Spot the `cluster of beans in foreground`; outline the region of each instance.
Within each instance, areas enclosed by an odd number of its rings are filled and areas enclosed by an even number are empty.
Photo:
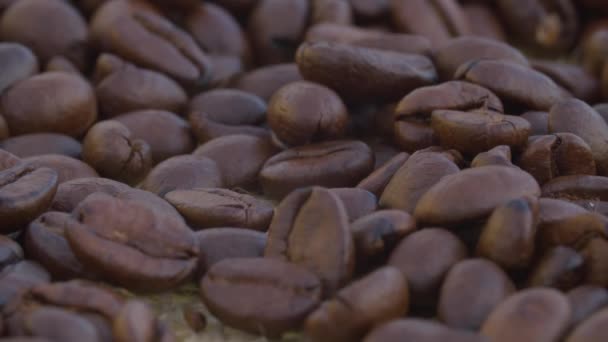
[[[134,294],[167,293],[197,284],[201,302],[223,325],[273,339],[292,335],[318,342],[558,342],[608,342],[608,43],[608,2],[604,0],[213,0],[0,0],[0,341],[167,342],[178,340],[164,316]],[[182,313],[193,331],[205,331],[206,314],[188,303]]]

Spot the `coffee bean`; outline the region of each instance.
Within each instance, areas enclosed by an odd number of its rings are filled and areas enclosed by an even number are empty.
[[[449,327],[457,329],[478,330],[494,308],[515,291],[515,286],[502,269],[490,261],[483,259],[467,259],[459,262],[452,267],[446,276],[441,289],[438,307],[439,318]]]
[[[588,284],[601,286],[605,288],[608,283],[608,277],[606,276],[608,267],[608,253],[606,253],[608,242],[606,241],[605,236],[591,239],[583,249],[581,253],[585,260],[585,277],[584,282]]]
[[[523,340],[543,342],[548,341],[558,341],[565,331],[569,323],[571,311],[567,298],[557,290],[541,288],[542,289],[529,289],[521,291],[509,297],[495,308],[484,323],[481,329],[481,334],[493,341],[508,341]],[[542,324],[543,329],[538,329],[539,324]]]
[[[409,295],[406,279],[397,268],[388,266],[381,268],[340,290],[335,297],[324,302],[307,317],[305,324],[305,332],[315,341],[358,341],[373,327],[400,317],[407,313],[409,302]]]
[[[568,246],[577,249],[584,247],[589,240],[598,237],[606,237],[608,224],[607,219],[597,214],[585,212],[581,214],[575,214],[556,221],[550,224],[545,223],[539,226],[537,236],[537,243],[542,249],[561,245]]]
[[[511,150],[509,146],[505,145],[499,145],[485,152],[481,152],[475,156],[471,163],[471,168],[480,167],[493,165],[500,166],[507,166],[516,167],[512,163],[512,159]]]
[[[598,286],[588,285],[583,285],[570,290],[567,294],[572,310],[571,326],[575,327],[586,320],[595,313],[608,305],[608,291],[604,288]]]
[[[12,167],[22,164],[23,162],[21,159],[9,152],[5,150],[0,148],[0,170],[5,170]]]
[[[451,329],[436,321],[411,318],[391,321],[376,328],[362,341],[367,342],[396,342],[406,340],[432,342],[450,341],[457,342],[481,342],[487,340],[476,333],[454,329]]]
[[[543,197],[562,198],[570,200],[578,200],[582,199],[595,200],[608,200],[608,177],[585,175],[573,175],[569,176],[563,176],[554,178],[550,181],[544,184],[542,188],[542,193]]]
[[[288,195],[277,207],[268,232],[268,238],[264,256],[293,262],[310,270],[320,277],[325,295],[331,295],[350,280],[354,270],[354,243],[348,220],[347,213],[340,199],[329,190],[317,187],[296,190]]]
[[[71,73],[76,75],[80,75],[80,72],[77,66],[73,62],[66,58],[62,56],[55,56],[48,61],[44,69],[47,72],[60,72]]]
[[[4,267],[0,273],[0,307],[4,308],[10,301],[14,300],[20,295],[24,293],[31,288],[42,283],[49,283],[51,278],[44,268],[34,262],[25,260],[17,263]]]
[[[243,74],[234,82],[234,88],[236,88],[258,96],[266,101],[280,88],[285,85],[292,82],[298,81],[302,79],[298,66],[294,63],[284,63],[282,64],[270,65],[253,70]]]
[[[4,236],[0,236],[0,271],[5,268],[5,267],[23,260],[24,256],[23,251],[21,247],[18,243],[13,240],[9,238]]]
[[[438,144],[438,140],[435,133],[427,119],[420,120],[415,118],[413,119],[404,119],[395,121],[393,134],[393,138],[395,145],[409,153],[413,153],[419,150],[427,148]]]
[[[472,35],[491,39],[499,41],[506,41],[507,35],[499,17],[495,10],[491,4],[483,3],[465,3],[461,5],[462,9],[468,21]]]
[[[197,228],[230,227],[239,227],[253,229],[263,231],[267,230],[273,215],[273,207],[270,203],[247,194],[235,192],[227,189],[215,188],[195,188],[191,190],[175,190],[167,193],[165,197],[184,217],[190,223]]]
[[[307,316],[319,303],[321,296],[321,284],[319,280],[313,273],[289,263],[280,260],[263,258],[235,258],[222,261],[214,265],[207,273],[201,282],[201,297],[210,311],[228,325],[254,333],[260,333],[270,337],[278,337],[284,332],[298,328]]]
[[[600,87],[599,81],[591,74],[585,70],[582,66],[560,62],[556,62],[548,60],[534,60],[530,63],[534,69],[543,73],[548,76],[561,86],[571,93],[577,98],[589,102],[593,102],[599,97]]]
[[[351,25],[353,21],[353,17],[351,5],[349,1],[339,0],[313,0],[312,5],[312,19],[313,23],[334,23],[344,25]]]
[[[576,251],[568,247],[558,246],[547,251],[539,260],[537,264],[531,271],[527,284],[531,287],[551,287],[566,291],[575,287],[580,284],[583,279],[584,267],[584,263],[583,256]]]
[[[538,111],[528,111],[520,116],[525,119],[530,123],[531,127],[531,135],[545,135],[549,133],[548,129],[549,116],[548,112]]]
[[[352,222],[363,216],[373,213],[377,208],[377,203],[378,201],[375,195],[365,190],[356,188],[335,188],[331,190],[342,202],[346,210],[350,222]]]
[[[199,310],[192,307],[185,307],[182,312],[184,319],[190,328],[194,331],[198,333],[204,331],[207,325],[207,319],[204,313]]]
[[[598,342],[605,338],[605,328],[608,321],[608,312],[607,308],[593,314],[590,318],[583,322],[579,324],[576,328],[565,340],[567,342]]]
[[[1,148],[19,157],[23,158],[51,154],[55,154],[62,155],[74,158],[81,158],[82,147],[79,141],[67,135],[55,133],[33,133],[14,136],[0,142],[0,148]]]
[[[39,68],[39,64],[37,58],[27,46],[15,43],[3,43],[0,44],[0,65],[2,65],[1,69],[0,86],[0,94],[16,83],[36,74]]]
[[[24,333],[28,335],[47,338],[51,340],[71,342],[84,341],[99,341],[99,336],[94,325],[82,317],[67,310],[51,307],[41,307],[27,312],[23,318],[23,323]]]
[[[259,178],[266,195],[273,198],[282,198],[294,189],[307,186],[316,185],[330,187],[345,187],[354,186],[372,171],[374,160],[372,152],[367,145],[359,141],[342,140],[306,145],[286,150],[275,155],[266,161],[260,173]]]
[[[357,185],[357,187],[368,191],[379,197],[383,192],[395,173],[400,169],[410,156],[410,155],[404,152],[400,152],[370,174]]]
[[[35,168],[39,168],[46,167],[55,170],[58,176],[58,180],[57,181],[58,185],[74,179],[92,177],[98,177],[97,172],[89,165],[77,159],[62,155],[52,154],[41,155],[25,158],[22,161]]]
[[[608,30],[603,29],[601,28],[596,29],[586,35],[582,42],[582,64],[587,71],[595,75],[599,75],[604,67],[603,55],[608,51]]]
[[[140,301],[132,300],[125,305],[114,320],[113,327],[113,334],[118,342],[135,341],[152,341],[156,340],[157,328],[157,323],[150,307],[146,304]]]

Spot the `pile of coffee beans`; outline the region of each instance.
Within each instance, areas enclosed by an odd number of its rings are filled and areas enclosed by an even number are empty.
[[[608,0],[0,0],[0,341],[105,342],[216,341],[205,337],[210,323],[245,332],[257,339],[323,342],[608,342]],[[176,331],[173,317],[150,301],[150,296],[180,293],[187,287],[197,293],[179,306],[179,320],[189,327],[191,339]]]

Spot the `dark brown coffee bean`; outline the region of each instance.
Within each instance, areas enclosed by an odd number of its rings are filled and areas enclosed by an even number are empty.
[[[330,189],[342,202],[346,210],[350,222],[352,222],[363,216],[373,213],[377,208],[378,201],[376,196],[372,193],[366,190],[357,188],[333,188],[335,189]]]
[[[149,145],[153,162],[156,164],[171,157],[182,154],[190,153],[194,147],[194,140],[191,135],[190,126],[187,122],[173,113],[159,110],[144,110],[127,113],[113,118],[113,120],[118,121],[128,128],[132,135],[133,139],[143,140]]]
[[[86,53],[86,44],[88,33],[86,22],[79,12],[68,3],[56,0],[45,1],[41,0],[26,0],[16,2],[4,12],[0,21],[0,35],[3,40],[17,42],[29,46],[40,59],[44,63],[57,55],[63,55],[70,58],[82,67],[85,63]]]
[[[586,212],[584,213],[571,215],[551,223],[546,223],[539,225],[537,236],[537,244],[541,249],[545,249],[561,245],[570,247],[579,250],[585,246],[590,240],[599,237],[607,237],[608,227],[608,222],[605,217],[592,213]]]
[[[477,255],[491,260],[506,269],[521,269],[527,267],[534,257],[539,207],[537,199],[527,197],[511,200],[497,207],[487,221],[479,237],[476,249]]]
[[[605,287],[608,285],[608,277],[606,276],[608,273],[608,243],[604,234],[604,237],[593,238],[588,242],[581,252],[585,260],[585,278],[584,283]]]
[[[374,158],[369,146],[359,141],[333,141],[307,145],[290,149],[275,155],[266,162],[260,173],[260,180],[265,194],[273,198],[282,198],[292,190],[302,187],[316,185],[330,187],[347,187],[354,186],[372,171]]]
[[[71,215],[80,222],[68,225],[66,231],[67,238],[74,253],[83,264],[108,280],[128,288],[143,291],[161,291],[175,287],[190,277],[196,266],[198,255],[198,247],[192,232],[184,223],[162,213],[155,212],[134,201],[117,199],[105,194],[93,194],[80,204]]]
[[[507,145],[516,149],[524,146],[530,133],[531,127],[528,121],[517,116],[505,115],[489,110],[485,110],[477,112],[466,112],[446,110],[437,110],[432,113],[431,125],[443,148],[453,148],[466,155],[475,155],[500,145]]]
[[[531,174],[537,180],[539,184],[543,184],[555,177],[571,175],[579,175],[584,174],[591,175],[595,175],[596,171],[595,162],[590,148],[585,141],[578,136],[570,133],[558,133],[551,135],[537,136],[533,136],[528,139],[528,144],[520,157],[518,165],[525,171]]]
[[[196,234],[200,251],[199,253],[198,272],[199,276],[204,275],[211,266],[225,259],[263,257],[266,241],[266,236],[263,232],[258,232],[247,229],[233,228],[212,228],[198,231]]]
[[[182,155],[167,159],[156,166],[151,171],[141,184],[142,189],[156,194],[162,197],[167,193],[174,190],[199,188],[200,187],[222,187],[223,183],[221,172],[216,163],[208,158],[186,155]]]
[[[438,144],[438,140],[433,130],[427,120],[407,119],[403,119],[395,122],[393,136],[394,143],[399,147],[409,153],[413,153],[419,150],[427,148]]]
[[[79,315],[63,309],[47,306],[32,309],[24,315],[23,320],[24,333],[31,336],[43,337],[53,341],[78,342],[79,341],[99,341],[100,338],[94,325]]]
[[[386,186],[379,200],[379,205],[384,208],[399,209],[409,213],[413,213],[420,198],[434,185],[442,178],[448,175],[459,173],[460,169],[449,157],[442,153],[430,152],[417,152],[412,155],[394,175]],[[431,174],[427,171],[431,169],[434,170]]]
[[[207,326],[207,319],[205,313],[200,310],[190,306],[183,308],[182,313],[184,319],[188,325],[194,332],[199,333],[205,330]]]
[[[0,170],[2,171],[21,164],[24,162],[21,159],[9,152],[5,150],[0,148]]]
[[[354,270],[354,245],[346,211],[340,199],[329,190],[317,187],[294,190],[277,207],[269,229],[265,256],[293,262],[310,270],[319,276],[323,284],[324,294],[331,295],[350,280]]]
[[[540,289],[529,289],[521,291],[509,297],[495,308],[482,326],[481,333],[492,341],[530,341],[545,342],[558,341],[568,327],[571,311],[567,298],[557,290],[542,288]],[[544,327],[539,330],[539,326]]]
[[[67,135],[54,133],[31,133],[12,137],[0,142],[0,148],[1,148],[21,158],[51,154],[56,154],[63,155],[74,158],[81,158],[82,145],[75,139]]]
[[[587,319],[592,315],[608,305],[608,291],[604,288],[598,286],[588,285],[583,285],[570,290],[567,294],[572,309],[571,326],[575,327]]]
[[[399,268],[403,273],[408,281],[410,292],[410,300],[413,306],[422,309],[431,309],[434,313],[434,305],[437,300],[441,284],[445,276],[451,267],[468,256],[466,246],[454,235],[447,230],[436,228],[428,228],[410,234],[400,242],[391,255],[388,264]]]
[[[451,329],[444,325],[435,321],[412,318],[395,320],[375,328],[363,341],[366,342],[391,342],[408,341],[441,342],[445,341],[460,342],[481,342],[487,340],[476,333],[454,329]]]
[[[582,282],[584,273],[584,261],[583,256],[573,249],[565,246],[558,246],[549,250],[541,256],[537,264],[531,271],[528,281],[528,286],[533,287],[551,287],[566,291],[575,287]]]
[[[486,87],[502,99],[504,103],[520,107],[526,110],[539,110],[544,111],[548,110],[556,103],[570,97],[568,93],[556,84],[553,80],[541,73],[525,66],[508,61],[502,60],[473,60],[460,66],[456,72],[455,79],[463,80]]]
[[[476,167],[480,167],[493,165],[502,166],[509,166],[516,167],[512,163],[511,147],[505,145],[499,145],[485,152],[481,152],[475,156],[471,163],[472,168]]]
[[[403,152],[399,153],[383,164],[359,183],[357,187],[368,191],[379,197],[396,172],[400,169],[410,156],[408,153]],[[376,158],[377,161],[380,158]]]
[[[140,301],[132,300],[124,305],[122,309],[115,318],[113,324],[113,335],[117,342],[137,341],[137,342],[161,340],[157,338],[157,321],[150,307],[146,304]]]
[[[597,200],[608,201],[608,177],[585,175],[574,175],[570,176],[563,176],[554,178],[542,186],[542,197],[561,198],[572,200],[580,200],[584,199],[589,200]]]
[[[434,86],[421,87],[411,92],[400,101],[395,110],[395,118],[398,119],[411,116],[419,116],[429,117],[433,111],[441,109],[446,110],[459,110],[464,111],[482,108],[490,109],[497,112],[503,112],[503,105],[499,98],[490,91],[485,88],[470,83],[459,81],[450,81]]]
[[[434,54],[434,60],[441,79],[445,80],[449,80],[453,79],[457,70],[461,65],[473,60],[484,59],[504,60],[519,64],[527,67],[529,64],[526,58],[520,51],[505,43],[489,39],[479,37],[463,36],[465,37],[454,38],[437,48]]]
[[[287,84],[293,82],[298,81],[302,79],[298,66],[294,63],[287,63],[283,64],[279,64],[262,67],[248,72],[240,76],[235,82],[233,87],[242,90],[258,96],[267,101],[278,89]]]
[[[45,72],[59,72],[72,73],[76,75],[80,75],[80,72],[75,64],[68,59],[62,56],[55,56],[49,60],[46,64],[44,68]]]
[[[0,307],[4,308],[8,303],[27,291],[31,288],[37,285],[50,282],[51,277],[44,268],[34,262],[25,260],[14,264],[4,267],[0,273]]]
[[[588,33],[581,43],[582,47],[582,64],[588,72],[594,75],[600,75],[604,67],[604,57],[608,50],[608,30],[599,28],[589,33]]]
[[[0,270],[4,269],[5,267],[23,260],[24,256],[23,251],[20,245],[15,241],[10,238],[4,236],[0,236]]]
[[[296,48],[302,39],[305,32],[310,11],[310,5],[309,1],[303,0],[259,0],[256,5],[250,16],[247,29],[251,40],[251,43],[254,48],[257,60],[262,65],[292,62]]]
[[[580,323],[568,337],[563,341],[570,342],[599,342],[604,340],[606,335],[606,325],[608,322],[608,309],[604,309],[593,314],[585,321]]]
[[[470,29],[472,35],[491,39],[499,41],[506,41],[507,35],[498,15],[491,4],[482,2],[480,3],[475,2],[471,3],[465,3],[461,5],[468,22]]]
[[[65,279],[82,278],[95,279],[94,271],[86,269],[73,253],[65,236],[65,230],[67,226],[72,219],[68,213],[54,212],[51,211],[43,214],[30,224],[25,233],[25,239],[24,244],[28,257],[38,262],[45,267],[54,279]]]
[[[20,164],[10,168],[0,171],[0,222],[2,222],[2,233],[8,233],[23,228],[39,215],[48,209],[57,189],[57,173],[53,170],[49,168],[36,168],[24,164]]]
[[[336,139],[345,135],[347,125],[349,120],[347,108],[337,94],[327,87],[306,81],[299,81],[287,85],[279,89],[271,98],[268,109],[268,123],[279,140],[289,145],[300,145],[312,142]]]
[[[403,96],[403,94],[422,86],[426,86],[435,82],[437,77],[435,69],[430,59],[424,56],[411,54],[404,54],[393,52],[353,46],[337,43],[317,42],[319,43],[303,43],[298,50],[296,60],[300,71],[306,79],[320,83],[333,89],[347,100],[362,101],[368,100],[375,101],[397,99]]]
[[[389,13],[390,9],[390,0],[349,0],[353,11],[356,16],[367,19],[377,19],[383,17]]]
[[[426,36],[432,41],[434,45],[439,45],[447,41],[450,37],[471,34],[471,29],[467,19],[458,2],[453,0],[430,1],[420,0],[397,0],[391,2],[391,8],[392,20],[394,24],[399,31],[420,34]]]
[[[447,274],[441,289],[438,307],[438,314],[440,319],[451,328],[471,330],[478,330],[491,312],[496,306],[515,291],[515,286],[502,269],[490,261],[483,259],[468,259],[454,265]]]
[[[23,45],[15,43],[3,43],[0,44],[0,75],[0,94],[16,83],[36,74],[40,68],[36,57],[29,48]]]
[[[89,130],[83,141],[83,160],[97,170],[102,176],[114,179],[130,184],[137,184],[148,172],[152,166],[152,159],[150,146],[143,140],[134,138],[128,128],[119,122],[112,120],[98,122]]]
[[[197,228],[230,227],[239,227],[253,229],[262,231],[266,231],[269,225],[273,215],[273,206],[268,202],[246,194],[240,193],[226,189],[210,188],[195,188],[191,190],[176,190],[169,192],[165,195],[166,200],[177,208],[177,209],[191,225]]]
[[[564,132],[576,134],[588,144],[590,148],[596,163],[598,174],[603,175],[608,174],[608,125],[598,113],[591,107],[584,102],[576,99],[570,99],[558,103],[553,106],[549,114],[549,132],[554,133]]]
[[[548,112],[536,111],[529,111],[521,115],[521,117],[527,120],[531,125],[531,135],[545,135],[549,133],[548,123],[549,121],[549,116]]]
[[[405,315],[409,307],[409,296],[407,282],[404,276],[397,268],[388,266],[381,268],[354,282],[339,291],[335,297],[324,302],[307,317],[305,324],[305,333],[315,341],[358,341],[373,327]]]
[[[35,168],[47,167],[56,171],[58,176],[57,184],[60,184],[74,179],[90,177],[98,177],[97,172],[89,165],[77,159],[62,155],[50,154],[41,155],[25,158],[22,160],[27,164]]]
[[[97,60],[95,75],[97,79],[95,92],[100,105],[101,114],[108,118],[127,112],[146,109],[156,109],[178,112],[186,105],[187,96],[183,89],[174,81],[162,73],[151,70],[140,68],[113,55],[103,53]]]
[[[246,66],[237,56],[221,55],[210,55],[209,58],[213,72],[212,72],[210,80],[208,82],[208,88],[219,88],[228,87],[240,75],[245,71]]]
[[[79,76],[71,74],[58,72],[49,72],[33,76],[19,83],[3,93],[0,109],[9,127],[11,134],[17,135],[29,133],[44,132],[61,133],[76,137],[82,135],[97,118],[97,105],[93,89],[87,81]],[[38,99],[36,102],[31,99]],[[52,2],[62,2],[56,0]]]
[[[577,98],[588,102],[592,102],[599,98],[600,88],[599,80],[579,65],[551,61],[549,60],[535,60],[530,63],[534,69],[543,73],[553,79],[556,83],[564,88]]]
[[[351,25],[353,21],[353,16],[351,4],[349,0],[313,0],[311,4],[312,5],[311,12],[312,21],[314,24],[323,23],[333,23],[343,25]]]
[[[190,86],[199,86],[204,84],[210,73],[210,67],[208,58],[199,48],[191,36],[160,15],[147,4],[127,2],[113,0],[108,1],[97,10],[90,23],[91,37],[104,51],[114,53],[140,66],[160,71]]]
[[[490,214],[496,207],[511,200],[525,196],[539,197],[540,189],[534,178],[527,173],[516,168],[500,166],[487,166],[464,170],[452,175],[446,176],[433,186],[420,198],[414,212],[417,222],[432,225],[453,225],[483,218]]]
[[[321,298],[321,282],[313,273],[289,263],[280,260],[263,258],[236,258],[222,261],[214,265],[206,274],[201,283],[201,295],[204,302],[211,312],[225,324],[254,333],[259,333],[271,337],[277,337],[287,331],[297,329],[309,313],[318,305]]]

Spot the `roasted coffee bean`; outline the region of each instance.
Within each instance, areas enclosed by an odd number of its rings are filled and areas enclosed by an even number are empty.
[[[585,260],[585,283],[605,287],[608,285],[608,277],[606,276],[608,267],[608,243],[605,237],[594,238],[589,241],[581,252]]]
[[[37,73],[39,69],[39,64],[37,58],[27,46],[15,43],[4,43],[0,43],[0,74],[2,75],[0,78],[0,94],[13,85]]]
[[[548,112],[536,111],[529,111],[521,115],[521,117],[527,120],[531,125],[531,135],[544,135],[549,134],[549,128],[548,124],[549,120],[549,116]]]
[[[572,202],[582,207],[591,212],[599,214],[604,216],[608,216],[608,202],[604,201],[592,200],[575,200]]]
[[[31,133],[12,137],[0,142],[0,148],[1,148],[21,158],[51,154],[57,154],[75,158],[81,158],[82,147],[80,142],[73,138],[64,134],[52,133]]]
[[[278,337],[284,332],[298,328],[310,312],[318,305],[321,298],[322,290],[321,282],[314,274],[291,263],[275,259],[261,258],[235,258],[221,261],[212,267],[201,281],[201,297],[210,311],[228,325],[254,333],[260,333],[270,337]]]
[[[456,72],[454,78],[467,81],[484,87],[492,91],[503,100],[506,104],[527,110],[538,110],[545,111],[550,109],[554,104],[563,100],[570,96],[567,92],[557,85],[553,80],[541,73],[525,66],[508,61],[502,60],[474,60],[461,65]]]
[[[490,261],[483,259],[468,259],[455,264],[446,275],[441,289],[438,307],[438,316],[445,324],[452,328],[471,330],[478,330],[494,308],[515,291],[515,286],[502,269]]]
[[[388,264],[399,268],[407,279],[410,291],[410,300],[413,306],[419,309],[430,309],[433,313],[443,279],[451,267],[467,257],[467,247],[454,235],[447,230],[436,228],[427,228],[411,234],[401,241],[391,254]]]
[[[35,262],[25,260],[14,264],[4,267],[0,273],[0,307],[4,308],[8,303],[34,286],[45,283],[49,283],[51,278],[45,269]]]
[[[211,266],[225,259],[263,257],[266,241],[266,234],[247,229],[235,228],[211,228],[197,232],[196,236],[200,250],[199,253],[198,272],[200,276],[204,275]]]
[[[592,315],[608,305],[608,291],[604,288],[598,286],[588,285],[583,285],[570,290],[567,294],[572,309],[571,326],[575,327],[587,319]]]
[[[267,137],[261,137],[250,135],[226,135],[207,142],[196,149],[193,153],[194,156],[207,158],[214,161],[217,165],[222,176],[224,186],[230,188],[239,186],[244,187],[257,183],[259,173],[267,160],[277,153],[278,150]]]
[[[285,63],[262,67],[243,74],[234,82],[234,88],[242,90],[258,96],[266,101],[280,88],[285,85],[292,82],[298,81],[302,79],[298,66],[294,63]]]
[[[316,185],[330,187],[345,187],[354,186],[373,170],[374,158],[371,150],[367,145],[359,141],[345,141],[333,141],[307,145],[286,150],[268,159],[261,171],[259,177],[265,194],[273,198],[282,198],[294,189],[307,186]]]
[[[475,155],[500,145],[507,145],[515,149],[524,146],[530,133],[531,127],[528,121],[517,116],[505,115],[489,110],[485,110],[478,112],[468,112],[445,110],[437,110],[432,113],[431,125],[442,147],[447,148],[453,148],[466,155]]]
[[[188,306],[182,310],[182,314],[186,322],[191,329],[197,333],[204,331],[207,325],[207,320],[206,315],[202,311],[191,306]]]
[[[337,43],[319,42],[315,43],[303,43],[298,50],[296,60],[300,71],[304,78],[327,86],[335,91],[349,101],[376,101],[397,99],[406,93],[419,87],[429,85],[435,82],[437,78],[436,71],[430,59],[422,55],[406,54],[360,47]]]
[[[570,176],[563,176],[554,178],[542,186],[542,197],[563,198],[569,200],[597,200],[608,201],[608,177],[585,175],[572,175]]]
[[[599,28],[586,35],[582,42],[582,64],[588,72],[594,75],[601,75],[605,62],[604,58],[608,50],[608,30]]]
[[[537,234],[537,244],[543,249],[562,245],[577,249],[581,249],[592,239],[599,237],[606,237],[608,233],[608,221],[603,216],[593,213],[586,212],[579,214],[573,214],[549,224],[545,223],[540,225]]]
[[[531,64],[534,69],[543,73],[553,79],[556,83],[564,88],[577,98],[588,102],[592,102],[599,98],[600,88],[599,80],[591,74],[585,70],[582,66],[571,64],[546,60],[534,60]]]
[[[155,212],[134,201],[117,199],[105,194],[92,194],[73,211],[72,216],[79,222],[67,225],[66,236],[74,253],[85,266],[94,270],[106,279],[128,288],[144,291],[160,291],[175,287],[190,277],[196,266],[198,249],[193,233],[184,223],[169,216]]]
[[[349,226],[347,212],[338,196],[326,189],[317,187],[296,190],[289,194],[277,207],[268,232],[268,238],[264,256],[293,262],[310,270],[319,276],[323,285],[324,294],[332,295],[341,287],[349,281],[353,273],[355,260],[353,236]]]
[[[541,256],[536,266],[531,270],[528,282],[528,286],[533,287],[551,287],[566,291],[580,284],[583,279],[584,271],[584,261],[583,256],[573,249],[563,246],[558,246],[549,250]]]
[[[97,79],[95,91],[100,107],[101,116],[113,117],[126,112],[148,109],[155,109],[173,112],[179,112],[186,106],[187,96],[183,89],[174,81],[162,73],[151,70],[140,68],[113,55],[107,54],[102,54],[97,61],[95,75]]]
[[[437,48],[433,56],[439,74],[443,80],[449,80],[453,79],[458,68],[462,65],[470,61],[482,59],[495,60],[505,60],[525,66],[529,65],[527,58],[519,51],[508,44],[485,38],[465,36],[464,37],[454,38]]]
[[[168,337],[171,342],[173,337],[165,336],[151,308],[146,303],[136,300],[131,300],[125,304],[114,320],[113,325],[113,334],[117,342],[138,341],[165,341],[164,337]]]
[[[267,230],[273,215],[273,207],[270,203],[247,194],[235,192],[227,189],[213,188],[195,188],[190,190],[176,190],[169,192],[165,195],[166,200],[174,206],[184,217],[190,224],[197,228],[230,227],[239,227],[253,229],[263,231]]]
[[[368,191],[379,197],[383,192],[395,173],[400,169],[410,156],[408,153],[402,152],[396,155],[382,165],[357,184],[357,187]],[[376,158],[377,161],[380,158]]]
[[[55,56],[48,61],[44,69],[47,72],[59,72],[72,73],[80,76],[80,72],[75,64],[68,59],[62,56]]]
[[[152,159],[155,164],[174,156],[189,153],[194,149],[194,140],[191,135],[190,126],[187,122],[173,113],[159,110],[142,110],[123,114],[112,119],[121,123],[128,128],[132,135],[133,139],[139,139],[144,141],[149,145]]]
[[[5,150],[0,148],[0,171],[2,171],[24,163],[23,162],[20,158],[19,158],[13,154]]]
[[[518,165],[523,169],[535,177],[539,184],[543,184],[555,177],[561,176],[586,174],[593,176],[596,172],[595,162],[590,148],[585,141],[576,135],[569,133],[557,133],[553,135],[533,136],[528,139],[528,145],[520,157]]]
[[[268,123],[279,140],[289,145],[300,145],[317,141],[330,140],[340,138],[345,135],[346,130],[349,119],[347,108],[337,94],[327,87],[306,81],[299,81],[287,85],[279,89],[271,98],[268,109]]]
[[[33,76],[17,84],[2,94],[0,109],[8,125],[11,134],[19,135],[28,133],[45,132],[61,133],[76,137],[81,136],[97,118],[97,105],[93,89],[87,81],[79,76],[67,73],[57,72],[48,72]],[[56,0],[52,2],[62,2]]]
[[[58,177],[57,183],[60,184],[74,179],[90,177],[98,177],[97,172],[89,165],[77,159],[62,155],[50,154],[41,155],[25,158],[22,161],[35,168],[47,167],[54,170],[57,173]]]
[[[499,41],[506,41],[507,35],[498,15],[491,4],[482,2],[473,2],[471,3],[465,3],[461,5],[468,22],[470,29],[472,35],[493,39]]]
[[[525,197],[509,201],[495,208],[485,225],[479,237],[476,249],[477,255],[481,256],[493,261],[505,269],[521,269],[526,268],[533,259],[535,250],[535,245],[539,208],[537,198]]]
[[[353,11],[356,16],[366,19],[376,19],[381,18],[390,13],[390,0],[349,0]]]
[[[421,151],[413,154],[393,176],[386,186],[379,200],[379,205],[384,208],[399,209],[412,214],[421,197],[434,185],[445,176],[458,173],[460,170],[450,157],[442,153]],[[434,172],[427,172],[432,169]]]
[[[350,222],[352,222],[363,216],[373,213],[377,208],[378,201],[376,196],[372,193],[363,189],[353,188],[333,188],[335,189],[330,189],[342,202],[346,210]]]
[[[455,342],[481,342],[487,340],[476,333],[455,329],[451,329],[436,321],[413,318],[403,319],[395,320],[377,327],[362,341],[367,342],[395,342],[407,340],[415,341],[434,342],[450,341]]]
[[[395,122],[394,127],[393,138],[395,145],[409,153],[413,153],[419,150],[431,147],[438,144],[438,140],[428,120],[408,119],[402,119]]]
[[[509,166],[516,167],[512,163],[511,147],[505,145],[499,145],[485,152],[481,152],[475,156],[471,163],[471,168],[477,167],[488,166],[492,165],[503,166]]]
[[[565,340],[567,342],[599,342],[605,339],[606,325],[608,322],[608,309],[604,309],[591,315],[586,321],[580,323],[575,329]]]
[[[596,163],[598,174],[603,175],[608,174],[608,125],[598,113],[591,107],[582,101],[575,99],[570,99],[556,104],[552,107],[549,116],[549,132],[554,133],[564,132],[576,134],[587,143],[590,148]]]
[[[191,100],[189,119],[193,132],[201,144],[224,135],[239,134],[246,134],[260,136],[265,136],[268,134],[267,130],[258,126],[265,121],[267,107],[265,101],[257,96],[243,91],[231,89],[218,89],[202,93]]]
[[[492,341],[533,341],[544,342],[559,341],[568,326],[571,313],[571,309],[567,298],[557,290],[541,288],[542,289],[529,289],[521,291],[509,297],[495,308],[483,324],[481,330],[481,334],[487,337]],[[543,329],[537,329],[540,325]]]
[[[42,337],[54,341],[76,342],[79,341],[99,341],[100,337],[94,325],[83,317],[67,310],[48,306],[41,307],[29,310],[23,316],[23,331],[16,334],[23,334],[31,336]]]
[[[244,72],[246,67],[238,57],[222,55],[210,55],[209,57],[211,65],[213,71],[208,85],[209,88],[219,88],[228,87],[238,76]]]
[[[76,9],[66,2],[57,0],[26,0],[16,2],[4,12],[0,21],[0,36],[3,40],[17,42],[29,46],[40,59],[44,63],[57,55],[63,55],[71,59],[81,67],[86,63],[88,31],[85,20]]]
[[[4,269],[5,267],[23,260],[24,256],[23,251],[20,245],[15,241],[5,236],[0,236],[0,270]]]
[[[312,18],[312,22],[316,24],[319,23],[334,23],[344,25],[350,25],[353,21],[353,17],[351,5],[349,0],[313,0],[311,4]]]
[[[130,130],[124,125],[119,122],[112,120],[98,122],[89,130],[83,141],[83,160],[96,169],[102,176],[121,181],[130,184],[136,184],[145,177],[152,166],[152,159],[150,146],[143,140],[134,138]]]
[[[534,178],[527,173],[515,168],[502,166],[486,166],[461,171],[443,178],[429,189],[419,200],[414,212],[417,222],[430,225],[453,225],[472,221],[486,217],[498,206],[511,200],[525,196],[539,197],[540,189]]]
[[[391,5],[392,20],[398,31],[416,33],[426,36],[432,41],[434,45],[439,45],[447,41],[451,37],[470,34],[471,30],[469,23],[465,14],[457,1],[451,0],[432,1],[418,0],[392,0]]]
[[[324,302],[307,317],[305,324],[305,332],[315,341],[358,341],[373,327],[400,317],[407,313],[409,305],[409,296],[407,282],[404,276],[397,268],[388,266],[379,269],[341,289],[335,297]]]
[[[162,197],[170,191],[184,189],[186,190],[201,187],[221,187],[223,183],[221,172],[216,163],[208,158],[186,155],[182,155],[167,159],[153,168],[141,184],[142,189],[156,194]]]
[[[23,164],[18,164],[16,166],[0,171],[0,222],[2,222],[2,233],[9,233],[25,227],[28,223],[47,210],[50,205],[57,188],[57,173],[53,170],[49,168],[35,168],[31,166]]]

